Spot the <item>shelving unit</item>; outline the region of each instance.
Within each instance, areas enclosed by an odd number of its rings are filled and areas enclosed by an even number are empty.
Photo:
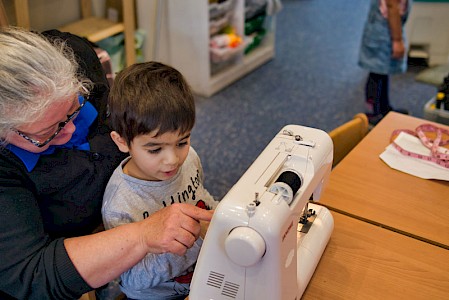
[[[131,65],[136,62],[136,57],[134,45],[135,21],[134,10],[134,0],[122,0],[123,16],[123,22],[113,22],[107,19],[92,16],[91,10],[92,4],[91,0],[81,0],[82,19],[72,23],[67,24],[59,28],[59,30],[69,32],[84,37],[90,41],[95,43],[101,40],[123,32],[125,37],[125,45],[126,65]]]
[[[92,0],[80,0],[82,18],[75,22],[67,24],[57,29],[69,32],[85,38],[94,43],[105,38],[112,36],[118,33],[124,32],[125,38],[125,42],[126,62],[128,66],[135,62],[136,58],[134,43],[135,22],[134,9],[134,0],[122,0],[123,14],[123,22],[113,22],[107,19],[92,16]],[[14,7],[17,26],[30,29],[29,0],[14,0]],[[8,25],[8,20],[2,2],[0,2],[0,25],[4,26]]]
[[[167,27],[165,36],[167,45],[167,49],[161,52],[157,59],[173,66],[183,73],[193,90],[195,94],[208,97],[260,66],[274,57],[275,53],[274,43],[275,39],[274,33],[275,17],[267,17],[265,27],[267,32],[261,44],[247,55],[241,51],[228,61],[228,65],[213,73],[213,63],[211,62],[209,45],[210,37],[210,6],[208,0],[167,0],[165,27]],[[244,33],[245,5],[245,0],[227,0],[233,3],[232,15],[230,21],[235,29],[237,34],[243,37]]]

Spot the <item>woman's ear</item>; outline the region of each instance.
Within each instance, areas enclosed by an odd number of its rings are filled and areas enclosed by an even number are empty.
[[[116,131],[112,131],[110,134],[111,137],[114,142],[118,147],[121,152],[127,153],[129,152],[129,148],[127,143]]]

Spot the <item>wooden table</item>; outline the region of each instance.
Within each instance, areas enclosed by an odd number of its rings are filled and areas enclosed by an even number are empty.
[[[332,171],[327,185],[324,190],[319,203],[324,205],[333,210],[386,228],[444,248],[449,249],[449,182],[423,179],[392,169],[378,157],[390,142],[391,133],[396,129],[415,129],[419,124],[432,122],[405,115],[391,112],[376,126],[371,131]],[[440,126],[449,129],[446,125],[436,124]]]
[[[328,300],[339,299],[343,300],[348,299],[388,299],[447,299],[449,294],[449,251],[440,247],[414,239],[404,235],[332,211],[334,219],[334,231],[317,267],[301,299],[305,300],[314,299],[324,299]]]
[[[333,233],[315,272],[302,298],[304,300],[313,299],[449,299],[449,251],[445,249],[409,237],[332,211],[335,224]]]
[[[388,300],[405,299],[441,299],[448,300],[449,290],[449,251],[440,247],[433,245],[339,213],[331,212],[334,219],[334,229],[323,255],[301,299],[303,300],[320,299],[332,300],[336,299],[343,300],[349,299],[354,300],[384,299]]]

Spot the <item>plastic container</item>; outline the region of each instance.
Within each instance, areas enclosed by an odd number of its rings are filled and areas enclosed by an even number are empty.
[[[249,53],[259,46],[262,42],[266,34],[266,31],[263,29],[259,31],[255,33],[254,33],[250,36],[246,37],[247,41],[248,39],[247,45],[244,51],[244,53],[245,55]]]
[[[229,11],[222,16],[218,18],[214,19],[211,19],[209,23],[209,33],[211,36],[217,33],[225,27],[229,25],[233,15],[233,11]]]
[[[243,53],[244,50],[246,46],[246,43],[242,42],[239,46],[232,48],[231,47],[215,48],[210,47],[210,53],[211,61],[214,63],[218,63],[223,62],[242,53]]]
[[[214,2],[209,4],[209,19],[213,19],[218,18],[223,15],[232,10],[234,4],[234,0],[227,0],[219,3],[218,2]]]
[[[250,19],[259,14],[264,13],[266,12],[267,0],[245,0],[245,19]]]
[[[262,30],[264,25],[265,15],[259,15],[251,19],[245,21],[244,29],[245,35],[249,35],[255,32]]]
[[[111,60],[112,68],[113,72],[116,73],[124,69],[126,65],[125,50],[124,33],[120,33],[113,36],[104,39],[97,42],[98,47],[105,50],[109,55]],[[136,56],[136,62],[143,62],[144,58],[142,50],[145,37],[145,32],[141,30],[136,30],[134,36]]]
[[[445,110],[442,108],[438,109],[437,110],[435,101],[436,103],[435,97],[434,97],[426,103],[424,109],[424,119],[443,124],[449,125],[449,110]]]

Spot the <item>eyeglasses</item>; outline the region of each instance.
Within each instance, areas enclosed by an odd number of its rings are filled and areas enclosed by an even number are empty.
[[[58,124],[58,128],[48,139],[43,142],[41,142],[31,138],[24,133],[16,129],[12,128],[12,130],[20,136],[34,145],[40,148],[44,147],[46,145],[57,136],[66,125],[70,122],[75,119],[78,114],[85,104],[87,100],[86,101],[87,96],[83,96],[83,101],[80,105],[72,114],[68,115],[66,120]]]

